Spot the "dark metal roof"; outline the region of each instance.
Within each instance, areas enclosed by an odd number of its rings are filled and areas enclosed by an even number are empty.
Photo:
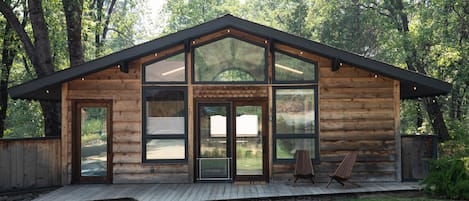
[[[441,95],[449,93],[451,89],[451,84],[422,74],[400,68],[326,45],[255,23],[235,17],[231,15],[224,16],[188,29],[183,30],[148,42],[90,61],[78,66],[59,71],[45,77],[39,78],[11,88],[9,90],[11,97],[15,99],[21,98],[25,99],[60,100],[61,84],[68,81],[108,68],[127,61],[162,50],[176,44],[202,36],[228,27],[236,29],[296,47],[319,55],[351,64],[359,68],[395,79],[400,80],[401,86],[401,98],[404,99]]]

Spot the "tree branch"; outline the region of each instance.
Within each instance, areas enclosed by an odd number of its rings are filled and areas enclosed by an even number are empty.
[[[12,8],[3,1],[0,1],[0,11],[7,20],[10,25],[15,31],[17,35],[18,35],[29,58],[32,62],[33,63],[38,63],[38,62],[34,55],[35,49],[34,45],[32,44],[31,39],[28,35],[24,29],[24,28],[13,11]]]
[[[107,14],[103,29],[102,38],[104,40],[106,39],[107,33],[109,29],[109,25],[111,16],[112,15],[114,6],[116,2],[116,0],[112,0],[109,8]]]

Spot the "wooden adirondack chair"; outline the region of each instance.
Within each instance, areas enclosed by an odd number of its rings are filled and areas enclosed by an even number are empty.
[[[358,186],[360,185],[353,183],[347,180],[351,177],[352,170],[355,163],[358,155],[358,151],[353,151],[349,153],[348,153],[338,167],[334,173],[330,175],[330,180],[327,185],[326,188],[329,186],[333,179],[334,180],[335,180],[343,186],[345,187],[345,182]]]
[[[299,178],[310,178],[314,185],[314,177],[315,176],[313,167],[309,153],[307,150],[297,150],[295,154],[296,161],[295,166],[294,178],[294,182],[293,186],[296,183]]]

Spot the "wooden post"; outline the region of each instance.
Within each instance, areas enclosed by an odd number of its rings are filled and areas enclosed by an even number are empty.
[[[69,126],[71,119],[69,116],[69,106],[70,102],[67,100],[68,92],[68,83],[62,83],[61,104],[62,126],[61,131],[61,146],[60,150],[61,158],[60,164],[61,170],[58,172],[61,172],[61,184],[63,185],[71,183],[71,178],[69,177],[71,173],[70,171],[71,159],[69,155],[71,152],[71,135],[69,132]]]
[[[188,128],[187,134],[188,158],[187,156],[188,162],[188,174],[189,176],[188,181],[193,182],[193,178],[195,178],[194,170],[195,170],[194,162],[195,158],[194,151],[194,136],[196,132],[194,130],[195,128],[194,123],[195,119],[194,118],[194,100],[192,81],[192,69],[191,71],[192,63],[192,58],[191,53],[189,50],[187,53],[186,63],[187,79],[188,87],[187,96],[187,118],[188,116],[187,123]],[[185,47],[190,49],[190,46]]]
[[[396,180],[401,182],[402,178],[402,173],[401,146],[400,125],[400,83],[398,80],[394,80],[394,95],[393,93],[394,99],[394,126],[395,134],[396,154]]]

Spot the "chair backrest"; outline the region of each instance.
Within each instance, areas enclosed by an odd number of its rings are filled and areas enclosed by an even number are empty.
[[[343,160],[339,165],[334,174],[334,176],[336,176],[343,179],[348,179],[351,175],[353,167],[356,161],[358,155],[358,151],[353,151],[349,153],[348,153]]]
[[[295,154],[296,161],[295,166],[295,175],[314,175],[314,171],[309,153],[307,150],[297,150]]]

